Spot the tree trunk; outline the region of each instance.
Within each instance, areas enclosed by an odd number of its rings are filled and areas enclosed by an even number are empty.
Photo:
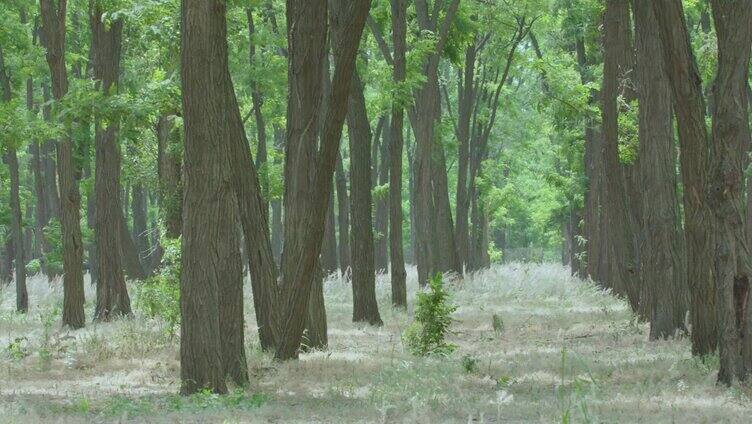
[[[160,204],[165,225],[166,238],[175,239],[180,236],[182,224],[182,159],[183,151],[180,141],[179,131],[174,125],[175,115],[161,115],[158,119],[156,129],[158,144],[158,168]]]
[[[634,249],[631,236],[632,231],[627,193],[619,155],[618,118],[619,114],[618,99],[621,89],[620,82],[630,77],[632,64],[631,55],[631,24],[629,16],[629,3],[621,0],[607,0],[604,18],[604,69],[603,73],[602,100],[603,143],[602,158],[605,169],[606,198],[604,208],[608,225],[608,237],[607,241],[610,265],[615,272],[609,276],[610,283],[618,293],[627,297],[633,311],[637,311],[639,301],[636,271],[634,267],[636,260],[633,255]]]
[[[116,316],[132,316],[130,301],[126,288],[120,251],[121,236],[120,231],[120,181],[121,153],[117,137],[119,123],[115,120],[106,124],[100,121],[95,122],[96,142],[96,162],[95,185],[96,209],[96,231],[99,273],[97,284],[97,301],[94,320],[107,321]],[[106,96],[111,96],[113,88],[117,91],[123,22],[119,20],[113,21],[106,27],[102,19],[104,12],[98,4],[90,11],[94,73],[98,86]]]
[[[644,302],[651,326],[650,338],[654,340],[672,337],[679,331],[683,331],[686,308],[684,296],[686,278],[680,243],[681,235],[680,222],[677,218],[679,213],[679,201],[676,189],[676,156],[673,134],[671,90],[663,61],[654,59],[664,57],[651,0],[634,0],[633,5],[637,59],[636,71],[639,103],[639,135],[640,141],[639,164],[642,216],[640,256],[641,272],[641,307]]]
[[[231,252],[232,247],[219,247],[228,240],[220,239],[225,222],[219,219],[227,208],[226,194],[230,188],[223,180],[226,176],[227,160],[223,144],[230,133],[226,127],[227,91],[227,56],[225,3],[217,0],[183,0],[181,12],[181,73],[184,127],[185,173],[182,242],[181,299],[181,377],[183,394],[190,394],[207,389],[217,393],[225,393],[227,389],[225,382],[226,370],[223,359],[223,334],[220,322],[220,275],[225,271],[219,268],[218,256],[223,252]]]
[[[258,145],[256,159],[256,166],[257,170],[261,170],[263,176],[268,176],[268,171],[263,168],[268,159],[267,148],[267,142],[265,122],[262,110],[263,102],[262,94],[255,79],[251,80],[251,93],[254,116],[256,123]],[[256,47],[254,38],[255,32],[255,27],[252,10],[249,7],[246,11],[249,40],[249,63],[252,68],[255,64]],[[263,193],[262,194],[264,204],[262,208],[265,214],[265,221],[269,223],[269,183],[268,178],[262,186]]]
[[[388,228],[388,197],[389,196],[379,193],[375,201],[374,228],[374,260],[376,272],[383,273],[387,271],[389,264],[388,241],[387,226]],[[385,186],[389,181],[389,158],[388,154],[391,135],[391,126],[389,122],[385,120],[385,127],[382,131],[382,139],[379,150],[378,173],[378,186]],[[372,163],[373,169],[377,169],[376,162]]]
[[[456,236],[458,255],[463,266],[468,263],[469,234],[468,220],[469,216],[468,183],[470,140],[470,127],[475,95],[475,65],[477,54],[477,39],[466,48],[464,69],[458,78],[458,120],[457,129],[458,151],[458,171],[456,196],[457,200],[456,213]]]
[[[339,239],[339,249],[340,269],[343,276],[347,274],[351,270],[350,247],[350,226],[349,219],[350,203],[347,185],[347,178],[343,167],[341,155],[338,155],[336,166],[336,176],[335,180],[337,195]]]
[[[18,159],[16,150],[13,146],[9,146],[4,156],[4,160],[10,171],[10,191],[9,195],[10,205],[11,236],[13,241],[15,264],[16,298],[16,306],[17,312],[24,313],[28,312],[28,295],[26,287],[26,279],[24,243],[22,217],[22,212],[19,194],[19,188],[20,184]],[[3,91],[2,99],[4,103],[9,103],[12,99],[12,94],[9,74],[6,72],[2,46],[0,46],[0,84]]]
[[[238,230],[238,212],[234,194],[225,188],[222,192],[220,216],[217,217],[219,233],[218,238],[222,242],[217,244],[219,263],[217,267],[219,318],[222,358],[225,375],[239,386],[246,386],[249,382],[244,340],[244,326],[243,271]]]
[[[690,310],[692,329],[692,353],[697,356],[704,356],[714,352],[717,342],[713,269],[709,264],[713,263],[713,218],[706,201],[709,154],[709,143],[705,121],[705,106],[702,91],[702,81],[694,58],[682,4],[679,0],[652,2],[658,25],[666,69],[671,85],[678,126],[681,151],[680,160],[684,193],[683,200],[685,220],[685,245],[687,260],[687,279],[691,294]]]
[[[150,275],[150,262],[148,261],[150,250],[150,244],[147,220],[148,208],[146,194],[145,190],[142,184],[139,183],[134,185],[132,192],[131,212],[133,217],[133,229],[132,233],[142,265],[146,268],[146,273]]]
[[[402,164],[404,113],[402,105],[397,99],[393,99],[391,114],[391,131],[389,151],[390,156],[389,191],[389,225],[392,305],[399,308],[407,308],[406,281],[406,275],[403,248],[403,228],[402,193]],[[406,76],[406,0],[391,0],[394,55],[393,81],[398,85],[404,81]]]
[[[80,196],[74,162],[72,141],[69,133],[60,138],[57,153],[58,177],[61,206],[61,219],[64,273],[63,325],[73,328],[81,328],[85,325],[82,259],[83,244],[80,225]],[[42,40],[46,50],[46,59],[50,69],[53,95],[56,101],[62,100],[68,90],[67,70],[65,63],[65,36],[66,2],[61,0],[56,6],[54,0],[40,0],[40,12],[42,24]]]
[[[309,200],[308,215],[303,227],[304,235],[299,257],[292,263],[294,270],[287,270],[285,284],[288,295],[284,310],[282,336],[275,357],[281,360],[296,358],[304,328],[308,302],[312,291],[311,277],[315,270],[323,236],[326,211],[331,191],[331,182],[337,160],[342,129],[347,110],[349,88],[355,66],[355,57],[370,6],[370,0],[343,1],[333,0],[331,14],[332,36],[332,51],[336,53],[331,97],[321,138],[321,148],[318,158],[318,166],[311,192],[304,194]],[[295,48],[307,49],[306,44],[318,44],[319,31],[315,26],[309,31],[304,31],[300,24],[315,23],[319,9],[326,9],[326,3],[292,0],[288,4],[288,36],[290,41],[290,69],[297,71],[297,76],[287,82],[291,85],[290,99],[306,99],[294,95],[296,81],[306,68],[318,65],[295,55],[301,54]],[[306,42],[298,41],[302,36]],[[285,242],[287,252],[287,238]]]
[[[326,219],[326,223],[325,234],[322,247],[321,262],[322,269],[326,277],[338,269],[337,259],[337,250],[335,229],[334,206],[334,197],[333,194],[330,198]]]
[[[379,314],[375,291],[374,247],[373,241],[371,179],[371,155],[370,150],[371,136],[362,83],[356,70],[353,74],[350,90],[349,107],[347,121],[351,160],[351,212],[352,218],[351,245],[353,302],[353,322],[364,322],[378,326],[383,324]]]
[[[750,333],[750,316],[749,312],[751,264],[744,224],[744,160],[746,148],[750,143],[748,84],[750,53],[752,45],[752,8],[749,1],[731,1],[711,0],[711,6],[718,42],[718,66],[713,88],[712,157],[708,193],[716,220],[715,255],[716,311],[720,365],[717,381],[727,385],[746,380],[752,370],[752,339]]]
[[[56,140],[46,140],[41,146],[42,172],[45,190],[45,196],[44,201],[46,205],[47,215],[46,227],[50,219],[55,218],[60,219],[61,215],[60,208],[60,197],[58,193],[57,179],[56,150]],[[42,108],[44,118],[46,122],[52,122],[52,108],[50,100],[51,95],[49,85],[43,81],[42,88],[44,105]]]

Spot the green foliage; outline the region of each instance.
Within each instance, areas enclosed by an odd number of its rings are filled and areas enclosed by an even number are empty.
[[[492,327],[497,336],[503,334],[505,327],[502,317],[498,314],[493,314],[492,319]]]
[[[62,235],[61,224],[58,218],[53,218],[43,230],[45,238],[50,247],[49,251],[45,252],[45,258],[47,269],[58,273],[62,272],[63,266],[63,256]]]
[[[28,356],[29,356],[28,345],[28,339],[25,337],[15,337],[14,340],[10,342],[6,348],[7,355],[10,359],[15,361],[19,361]]]
[[[153,318],[161,318],[167,325],[166,332],[172,337],[180,323],[180,274],[181,270],[180,253],[180,239],[173,240],[163,239],[163,246],[165,250],[159,274],[144,281],[137,287],[137,294],[136,307],[147,316]]]
[[[41,272],[41,263],[39,259],[33,259],[26,264],[26,271],[27,275],[35,275]]]
[[[464,355],[461,360],[461,364],[464,371],[469,374],[477,372],[479,360],[476,358],[469,355]]]
[[[449,355],[455,350],[456,346],[445,341],[453,320],[451,315],[458,308],[449,302],[449,293],[445,290],[442,275],[438,274],[429,280],[429,291],[418,293],[415,309],[415,320],[403,333],[403,342],[413,354],[417,356],[440,355]]]

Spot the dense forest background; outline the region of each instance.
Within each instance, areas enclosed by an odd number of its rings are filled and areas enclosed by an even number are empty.
[[[179,336],[180,393],[226,393],[229,385],[247,386],[254,378],[248,364],[248,338],[280,362],[330,347],[329,287],[334,279],[351,287],[352,322],[376,328],[390,325],[386,316],[413,312],[416,324],[400,332],[407,349],[425,356],[454,350],[444,339],[453,321],[447,286],[468,288],[491,274],[523,262],[561,262],[572,276],[620,298],[651,341],[688,339],[692,355],[705,364],[717,362],[717,380],[727,386],[746,381],[752,369],[749,242],[752,235],[752,184],[746,183],[751,141],[748,110],[752,7],[749,1],[707,0],[433,0],[1,0],[0,19],[0,281],[20,314],[33,312],[37,279],[61,293],[53,318],[65,332],[125,319],[156,319],[165,324],[169,337]],[[9,353],[18,350],[23,337],[9,337]],[[492,314],[493,331],[501,335],[502,318]]]

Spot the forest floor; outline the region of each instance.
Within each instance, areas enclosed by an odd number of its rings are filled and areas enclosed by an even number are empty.
[[[748,422],[752,409],[752,390],[744,387],[722,388],[715,386],[717,359],[698,360],[691,356],[688,339],[656,342],[647,341],[647,325],[636,321],[624,303],[586,282],[570,277],[566,269],[552,264],[508,264],[469,277],[451,286],[452,297],[458,308],[450,341],[459,347],[449,358],[415,358],[403,349],[400,334],[411,321],[412,301],[408,313],[393,311],[389,304],[389,279],[379,275],[377,293],[385,326],[376,329],[351,322],[351,287],[338,277],[324,283],[328,318],[330,350],[303,354],[300,361],[277,364],[257,347],[252,301],[246,300],[248,358],[252,385],[244,391],[237,390],[225,398],[204,393],[187,398],[178,397],[179,383],[178,341],[161,321],[145,318],[137,311],[134,319],[94,325],[73,333],[59,329],[60,284],[33,277],[29,283],[32,310],[25,316],[14,314],[14,288],[0,289],[0,422],[411,422],[599,422],[621,423],[640,422]],[[504,330],[498,334],[492,328],[494,313],[503,318]],[[408,280],[410,299],[414,299],[415,274],[413,269]],[[87,315],[91,316],[93,289],[87,285]]]

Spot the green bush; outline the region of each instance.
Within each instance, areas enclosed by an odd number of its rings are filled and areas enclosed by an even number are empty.
[[[163,246],[165,250],[160,269],[159,274],[143,281],[137,288],[136,308],[151,318],[160,317],[167,325],[167,331],[171,337],[175,332],[180,323],[180,269],[181,265],[180,258],[180,239],[163,241]]]
[[[429,281],[429,291],[417,294],[417,300],[415,310],[415,321],[403,332],[403,342],[415,356],[440,355],[446,355],[451,354],[457,346],[446,342],[446,336],[453,320],[450,315],[458,308],[449,302],[449,293],[445,290],[441,274],[438,274]]]

